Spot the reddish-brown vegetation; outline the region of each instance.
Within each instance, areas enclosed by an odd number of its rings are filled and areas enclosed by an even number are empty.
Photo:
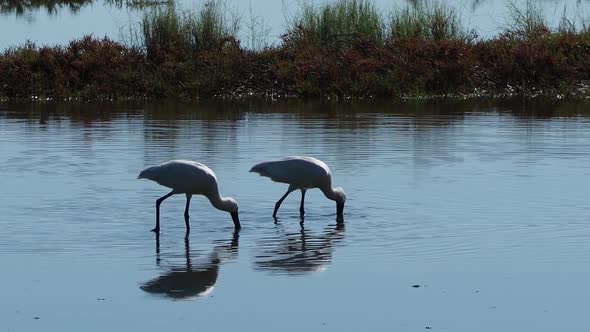
[[[399,97],[420,95],[465,94],[477,91],[490,94],[509,92],[519,94],[560,94],[568,96],[584,96],[589,93],[585,84],[590,81],[590,33],[548,33],[535,38],[517,38],[505,34],[494,39],[476,42],[453,40],[396,39],[380,44],[366,41],[359,37],[349,36],[340,43],[323,46],[298,40],[294,42],[287,34],[281,46],[256,52],[243,49],[237,40],[227,40],[214,49],[192,50],[188,49],[162,48],[148,52],[106,39],[98,39],[87,36],[64,47],[38,47],[30,43],[6,51],[0,55],[0,99],[28,99],[33,97],[59,99],[105,100],[118,99],[152,99],[173,97],[188,98],[263,96],[368,97],[378,96]]]

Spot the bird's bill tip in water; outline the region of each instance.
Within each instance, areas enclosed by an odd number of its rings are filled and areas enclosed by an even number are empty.
[[[239,220],[238,211],[234,211],[236,212],[231,212],[232,219],[234,223],[235,228],[237,229],[241,228],[240,222]]]
[[[344,202],[340,203],[337,203],[337,216],[340,216],[340,218],[343,214],[344,206]]]

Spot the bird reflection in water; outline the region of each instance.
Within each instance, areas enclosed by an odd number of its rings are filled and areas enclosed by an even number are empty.
[[[331,262],[334,245],[341,241],[344,237],[344,223],[340,222],[327,228],[322,234],[316,234],[305,230],[302,219],[299,232],[293,233],[286,233],[282,230],[275,236],[262,239],[261,244],[262,253],[256,256],[255,269],[272,273],[282,274],[299,275],[309,274],[324,271]],[[277,231],[282,226],[277,223]]]
[[[238,246],[239,230],[235,230],[230,244],[216,245],[208,257],[206,263],[195,265],[191,262],[189,236],[185,236],[185,265],[172,267],[170,270],[160,276],[145,283],[140,288],[145,292],[156,295],[160,295],[174,299],[186,299],[194,297],[204,297],[211,293],[217,280],[220,266],[223,263],[236,257],[238,253]],[[160,267],[160,250],[159,235],[156,235],[156,263]]]

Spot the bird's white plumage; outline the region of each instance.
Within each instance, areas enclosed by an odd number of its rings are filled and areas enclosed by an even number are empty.
[[[176,194],[184,193],[209,196],[218,194],[217,178],[212,170],[206,166],[197,162],[185,160],[173,160],[161,164],[158,178],[155,181],[161,185],[173,189]]]
[[[327,188],[331,186],[331,173],[329,167],[322,161],[312,157],[302,156],[292,156],[278,160],[262,162],[252,167],[250,171],[258,173],[262,176],[269,177],[272,181],[289,184],[296,189]]]
[[[300,212],[303,217],[304,214],[304,202],[306,190],[314,188],[320,189],[328,199],[334,200],[337,204],[337,215],[341,217],[343,212],[344,204],[346,200],[346,196],[344,192],[341,188],[332,188],[331,172],[328,166],[322,161],[312,157],[304,156],[292,156],[277,160],[267,161],[256,164],[249,170],[263,176],[267,177],[276,182],[290,184],[286,193],[275,205],[273,216],[275,216],[282,202],[287,196],[291,192],[298,189],[302,191],[302,196],[300,208]]]
[[[141,172],[138,178],[144,178],[152,180],[159,184],[172,189],[174,194],[203,195],[207,197],[215,207],[221,210],[232,212],[237,211],[238,207],[237,203],[231,198],[225,198],[220,197],[215,173],[208,167],[200,163],[188,160],[171,160],[160,165],[148,168]]]
[[[220,196],[218,188],[217,179],[214,172],[209,168],[203,164],[197,162],[186,160],[171,160],[160,165],[147,168],[142,171],[138,177],[153,180],[159,184],[172,189],[172,192],[158,199],[156,207],[156,217],[157,219],[155,231],[159,230],[159,206],[162,201],[174,194],[186,194],[187,199],[187,203],[185,211],[185,220],[188,231],[189,226],[188,221],[188,211],[192,195],[202,195],[208,198],[212,205],[216,208],[231,213],[236,227],[240,228],[239,219],[237,214],[238,208],[238,203],[232,198],[228,197],[224,198]]]

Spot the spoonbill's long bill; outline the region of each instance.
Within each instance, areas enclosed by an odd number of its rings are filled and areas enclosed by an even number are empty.
[[[273,217],[275,217],[282,202],[290,193],[298,189],[301,190],[302,196],[301,195],[300,213],[302,217],[305,214],[304,207],[305,194],[307,189],[319,188],[328,199],[336,201],[337,207],[337,217],[342,218],[346,195],[342,188],[332,188],[331,173],[329,167],[322,161],[312,157],[300,156],[293,156],[282,159],[262,162],[253,166],[250,171],[269,178],[276,182],[289,184],[287,192],[276,202]]]
[[[189,208],[192,195],[202,195],[208,198],[212,205],[219,210],[230,212],[236,229],[241,227],[238,216],[238,204],[233,198],[220,196],[218,188],[217,179],[214,172],[206,166],[198,162],[183,160],[172,160],[157,166],[150,167],[145,169],[139,174],[138,179],[148,179],[156,182],[161,185],[172,189],[172,191],[156,200],[156,227],[151,231],[159,232],[159,218],[160,204],[169,197],[175,194],[186,194],[186,206],[184,215],[185,219],[187,233],[190,232],[189,219]]]

